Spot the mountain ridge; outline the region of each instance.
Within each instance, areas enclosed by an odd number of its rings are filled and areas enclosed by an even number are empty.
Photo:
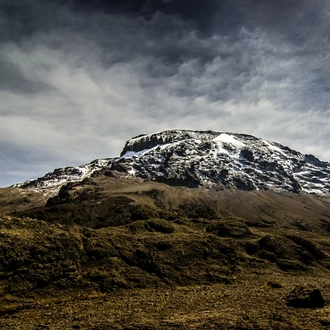
[[[58,169],[40,178],[13,185],[17,187],[35,189],[59,189],[63,184],[80,181],[100,170],[115,170],[123,175],[132,176],[143,179],[190,187],[199,187],[219,189],[258,190],[288,191],[298,193],[302,191],[322,195],[330,195],[330,164],[320,160],[312,155],[305,155],[286,146],[249,135],[236,133],[209,131],[181,130],[168,130],[149,134],[142,134],[129,139],[125,144],[119,157],[101,159],[97,159],[85,165]]]

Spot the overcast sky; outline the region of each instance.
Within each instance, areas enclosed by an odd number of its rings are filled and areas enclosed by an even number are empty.
[[[85,164],[94,159],[118,156],[126,140],[139,134],[169,129],[188,129],[224,131],[250,134],[286,145],[303,153],[311,153],[323,160],[330,161],[329,137],[330,125],[330,1],[323,0],[109,0],[0,0],[0,187],[43,175],[57,167]]]

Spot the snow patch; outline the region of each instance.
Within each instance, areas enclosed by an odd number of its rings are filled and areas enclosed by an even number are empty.
[[[233,135],[230,135],[226,133],[223,133],[221,134],[212,140],[218,144],[221,144],[226,143],[231,145],[239,149],[245,146],[245,144],[236,139]]]
[[[267,148],[273,151],[281,154],[285,156],[287,155],[278,147],[274,145],[267,141],[263,140],[263,141],[267,146]]]

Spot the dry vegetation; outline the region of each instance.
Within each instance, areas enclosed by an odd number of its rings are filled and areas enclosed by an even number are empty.
[[[329,272],[330,268],[330,198],[309,195],[284,194],[262,191],[243,192],[235,191],[218,191],[172,187],[163,184],[116,177],[116,173],[102,172],[78,184],[71,184],[61,189],[58,195],[50,199],[40,193],[19,189],[1,189],[0,196],[2,217],[0,223],[0,329],[246,329],[325,329],[330,326],[330,308],[327,303],[330,296]],[[326,303],[323,308],[296,308],[287,306],[287,296],[299,284],[320,289]],[[29,202],[23,201],[29,193]]]

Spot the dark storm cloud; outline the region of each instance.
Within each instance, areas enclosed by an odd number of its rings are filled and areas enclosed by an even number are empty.
[[[206,129],[242,132],[277,141],[307,153],[313,153],[324,159],[330,159],[328,148],[330,85],[329,5],[327,1],[270,1],[262,0],[187,1],[183,0],[133,1],[59,1],[24,0],[15,2],[0,0],[0,115],[1,167],[5,177],[1,178],[2,185],[43,174],[57,166],[79,165],[95,158],[117,156],[127,138],[137,134],[172,128]]]

